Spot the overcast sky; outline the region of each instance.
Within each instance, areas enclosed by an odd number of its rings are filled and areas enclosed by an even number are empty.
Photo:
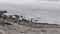
[[[45,0],[41,1],[43,0],[0,0],[0,4],[3,3],[10,3],[17,4],[21,4],[25,6],[26,5],[32,6],[31,5],[36,7],[37,6],[47,7],[50,8],[48,7],[52,8],[50,7],[57,8],[55,7],[59,8],[60,6],[60,1],[56,0],[48,0],[50,1]]]
[[[25,5],[29,6],[33,6],[32,7],[34,6],[37,7],[41,6],[39,7],[50,8],[60,8],[60,1],[56,0],[58,1],[54,0],[48,0],[50,1],[45,0],[41,1],[43,0],[0,0],[0,5],[2,1],[2,3],[7,3],[10,4],[8,3],[17,4],[21,4],[25,6]]]
[[[55,6],[59,7],[60,5],[60,1],[58,0],[48,0],[50,1],[45,0],[41,1],[43,0],[0,0],[0,4],[1,2],[4,3],[8,3],[19,4],[25,4],[29,5],[27,4],[35,5],[33,4],[37,5],[48,6],[52,6],[55,7],[53,6],[57,7]]]
[[[18,2],[16,3],[25,2],[34,2],[45,1],[60,1],[58,0],[0,0],[0,2],[10,2],[15,3]]]

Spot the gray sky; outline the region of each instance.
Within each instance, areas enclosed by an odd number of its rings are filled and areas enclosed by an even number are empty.
[[[44,1],[60,1],[58,0],[0,0],[0,2],[10,2],[15,3],[26,2],[33,2]]]
[[[56,0],[58,1],[55,0],[46,1],[48,0],[43,1],[41,0],[42,1],[38,0],[0,0],[0,3],[9,3],[18,4],[22,4],[26,5],[24,4],[28,5],[29,4],[34,5],[38,5],[44,7],[42,6],[47,7],[56,7],[54,8],[58,7],[59,9],[60,5],[60,1]]]
[[[8,3],[19,4],[28,5],[32,5],[36,7],[36,6],[40,6],[46,8],[52,8],[50,7],[56,8],[60,8],[60,1],[56,1],[54,0],[48,1],[46,0],[46,1],[34,0],[0,0],[0,3]]]

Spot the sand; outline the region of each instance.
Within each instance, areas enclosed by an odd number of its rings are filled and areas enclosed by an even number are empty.
[[[4,31],[6,34],[60,34],[60,28],[36,28],[30,27],[19,25],[15,23],[14,22],[14,26],[4,26],[0,25],[0,30]],[[43,30],[45,31],[40,31]]]

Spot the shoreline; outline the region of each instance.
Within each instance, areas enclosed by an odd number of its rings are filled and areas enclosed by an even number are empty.
[[[31,21],[23,18],[26,18],[23,16],[19,17],[18,15],[10,15],[8,16],[3,13],[7,13],[7,11],[0,11],[2,14],[0,16],[2,17],[0,17],[2,21],[4,21],[4,19],[7,23],[4,24],[8,24],[6,25],[13,25],[9,23],[7,22],[17,23],[17,24],[27,26],[35,28],[60,28],[60,25],[56,24],[43,23],[37,23],[32,21],[32,18]],[[3,25],[4,23],[2,23]],[[19,19],[20,18],[22,19]]]
[[[8,16],[4,14],[1,14],[0,17],[0,30],[1,30],[7,34],[59,34],[60,32],[60,25],[56,24],[52,24],[44,23],[40,23],[32,22],[32,20],[30,21],[26,19],[22,18],[24,19],[18,19],[21,18],[17,15],[15,15],[13,16],[15,17],[11,17],[14,15],[11,15]],[[21,17],[23,17],[22,15]]]

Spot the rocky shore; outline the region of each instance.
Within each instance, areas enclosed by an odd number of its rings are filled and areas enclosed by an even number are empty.
[[[9,15],[5,14],[8,12],[6,11],[0,11],[0,22],[1,22],[0,25],[3,25],[3,23],[5,27],[6,23],[8,25],[12,25],[12,24],[8,22],[16,23],[20,25],[29,26],[29,27],[40,28],[60,28],[60,25],[56,24],[43,23],[38,23],[34,22],[31,20],[24,19],[26,18],[23,16],[13,15]],[[2,20],[3,21],[1,21],[1,20]]]
[[[50,28],[52,32],[53,31],[55,32],[59,31],[60,33],[59,28],[60,30],[60,25],[56,24],[43,23],[37,23],[32,21],[32,19],[30,20],[25,19],[25,17],[23,16],[13,15],[9,15],[5,14],[8,12],[6,11],[0,11],[0,30],[1,30],[7,33],[8,34],[49,34],[50,32]],[[57,29],[59,30],[56,30]]]

